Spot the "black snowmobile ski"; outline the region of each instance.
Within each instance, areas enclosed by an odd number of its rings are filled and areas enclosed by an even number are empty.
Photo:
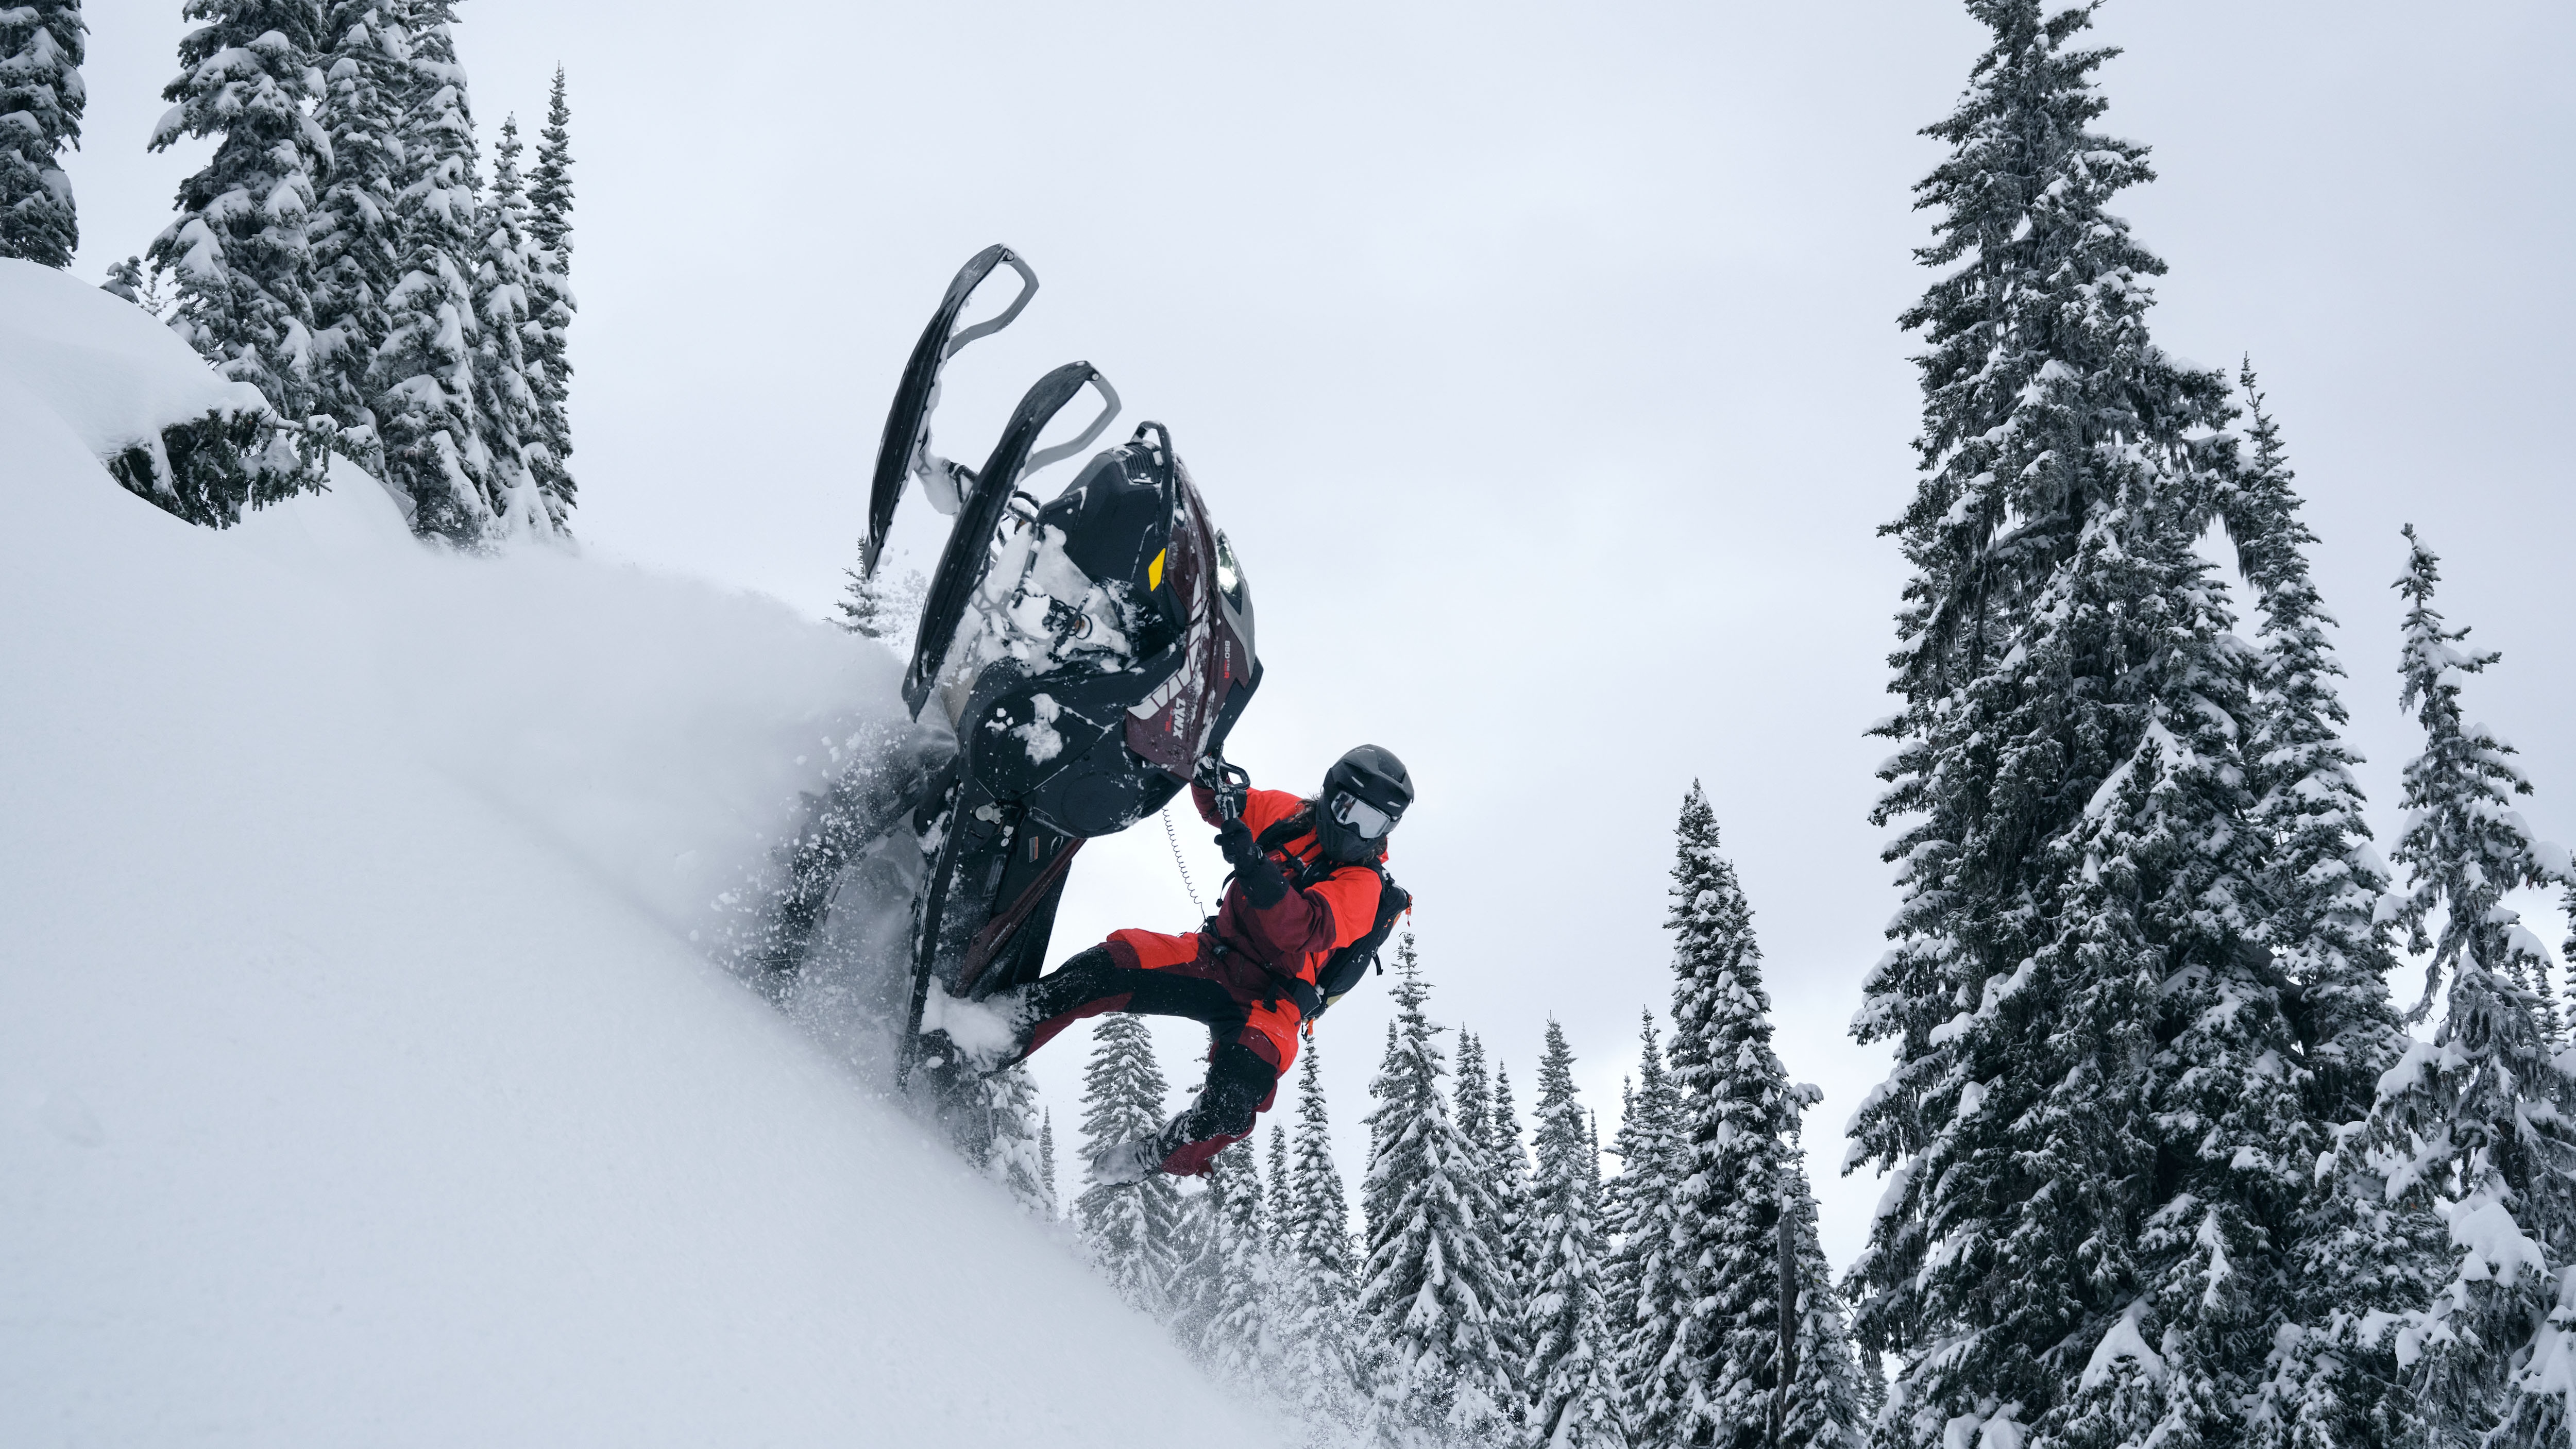
[[[1032,269],[1008,247],[996,244],[978,253],[955,275],[905,367],[885,424],[871,482],[867,533],[862,546],[862,574],[873,575],[907,478],[919,475],[939,512],[955,513],[957,499],[973,484],[974,474],[930,451],[929,421],[936,404],[940,373],[946,361],[970,343],[1006,328],[1031,301],[1039,283]],[[1018,294],[1001,314],[957,333],[956,325],[970,297],[998,266],[1012,267],[1023,283]]]
[[[1057,498],[1043,504],[1018,489],[1023,476],[1089,448],[1120,406],[1113,388],[1086,362],[1049,372],[1018,403],[981,471],[936,458],[927,445],[942,364],[965,344],[1015,319],[1037,286],[1033,271],[1005,247],[981,251],[957,274],[906,368],[875,464],[863,569],[872,574],[907,477],[922,476],[926,493],[956,515],[927,598],[902,688],[915,727],[866,756],[818,806],[796,854],[765,963],[776,985],[792,979],[821,922],[839,872],[869,843],[904,825],[920,843],[928,867],[915,902],[899,1079],[917,1063],[931,985],[971,1000],[1035,979],[1044,967],[1057,904],[1082,841],[1122,830],[1163,807],[1220,749],[1260,682],[1248,583],[1159,422],[1093,457]],[[1021,294],[997,317],[958,332],[954,324],[974,289],[1002,264],[1021,274]],[[1077,439],[1038,449],[1043,429],[1088,386],[1105,405]]]

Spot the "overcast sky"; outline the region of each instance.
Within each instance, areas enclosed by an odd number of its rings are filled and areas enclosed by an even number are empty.
[[[1382,742],[1411,763],[1421,802],[1395,841],[1441,1018],[1487,1035],[1527,1101],[1545,1017],[1564,1021],[1607,1131],[1642,1005],[1669,996],[1663,894],[1679,797],[1704,779],[1757,911],[1786,1062],[1827,1092],[1807,1129],[1832,1255],[1850,1261],[1878,1186],[1837,1176],[1844,1120],[1884,1064],[1844,1034],[1895,899],[1868,819],[1900,562],[1875,531],[1912,489],[1917,392],[1895,316],[1923,287],[1909,186],[1939,154],[1916,130],[1947,111],[1982,40],[1957,4],[764,5],[463,0],[459,42],[486,137],[512,109],[532,130],[554,64],[569,70],[576,166],[576,530],[594,555],[714,578],[826,611],[862,528],[865,476],[896,372],[953,268],[988,241],[1022,250],[1046,283],[1030,313],[951,373],[943,449],[979,462],[1003,411],[1044,367],[1083,356],[1107,372],[1138,419],[1166,421],[1252,580],[1268,682],[1230,750],[1265,785],[1303,790],[1349,744]],[[2507,657],[2468,705],[2526,750],[2543,834],[2576,838],[2569,604],[2570,174],[2576,10],[2562,4],[2124,0],[2101,13],[2109,130],[2150,144],[2162,179],[2119,203],[2171,269],[2152,325],[2165,347],[2214,365],[2254,354],[2306,489],[2383,843],[2411,728],[2393,700],[2399,525],[2412,519],[2447,560],[2443,607]],[[180,28],[177,0],[92,0],[87,149],[74,160],[87,277],[148,244],[199,149],[144,153]],[[1118,924],[1182,929],[1190,915],[1160,827],[1151,823],[1087,850],[1055,940],[1059,958]],[[1320,1041],[1351,1175],[1387,1001],[1372,985],[1325,1022]],[[1071,1039],[1040,1060],[1049,1099],[1070,1118],[1083,1047]],[[946,523],[912,501],[897,545],[926,561]],[[1183,822],[1202,888],[1222,871],[1201,829]],[[1189,1030],[1163,1038],[1176,1084],[1193,1078]]]

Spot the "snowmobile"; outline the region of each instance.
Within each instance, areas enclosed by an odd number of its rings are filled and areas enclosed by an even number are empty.
[[[969,1001],[1036,979],[1044,967],[1056,911],[1080,846],[1154,814],[1195,778],[1239,799],[1243,775],[1222,763],[1222,745],[1261,682],[1247,580],[1161,423],[1143,422],[1128,441],[1093,455],[1060,494],[1043,504],[1019,486],[1033,472],[1089,449],[1121,406],[1113,387],[1089,362],[1071,362],[1040,377],[1014,409],[980,470],[937,456],[930,441],[943,370],[964,346],[1008,327],[1035,295],[1037,275],[1017,253],[995,244],[957,272],[903,370],[875,458],[860,572],[873,579],[902,494],[914,479],[935,510],[955,518],[929,586],[901,687],[913,725],[862,756],[814,806],[793,850],[757,965],[781,993],[801,970],[843,871],[859,852],[895,831],[909,829],[926,866],[913,903],[908,984],[895,1073],[900,1083],[923,1062],[924,1015],[933,987]],[[1001,268],[1018,274],[1019,292],[989,320],[959,328],[969,298]],[[1040,433],[1087,388],[1103,406],[1071,442],[1038,448]]]

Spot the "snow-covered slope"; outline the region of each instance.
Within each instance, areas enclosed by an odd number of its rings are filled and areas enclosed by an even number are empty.
[[[496,561],[441,558],[410,543],[388,498],[360,474],[223,534],[184,525],[119,490],[97,463],[96,420],[205,396],[193,357],[125,327],[127,305],[31,266],[0,265],[0,643],[0,1443],[1126,1445],[1270,1442],[1051,1236],[689,945],[709,902],[831,765],[828,746],[891,696],[891,659],[765,600],[540,551]],[[82,308],[99,315],[82,388],[65,390],[28,348],[83,345]]]

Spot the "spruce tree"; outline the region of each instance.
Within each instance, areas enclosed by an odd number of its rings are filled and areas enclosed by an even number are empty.
[[[1523,1443],[1554,1449],[1626,1449],[1604,1289],[1605,1255],[1599,1220],[1599,1185],[1592,1133],[1577,1097],[1572,1054],[1559,1024],[1550,1017],[1538,1078],[1535,1181],[1531,1192],[1522,1336],[1527,1347],[1522,1376],[1529,1400]]]
[[[2492,651],[2459,648],[2469,630],[2447,628],[2433,605],[2439,561],[2408,526],[2409,567],[2396,586],[2405,598],[2400,698],[2425,731],[2425,749],[2404,770],[2406,826],[2392,855],[2409,882],[2394,914],[2413,952],[2430,954],[2422,1014],[2440,993],[2446,1009],[2430,1044],[2416,1044],[2383,1078],[2369,1138],[2392,1195],[2436,1202],[2449,1227],[2449,1272],[2399,1335],[2398,1353],[2419,1420],[2435,1445],[2566,1443],[2570,1309],[2562,1304],[2559,1276],[2576,1255],[2576,1081],[2550,1032],[2549,952],[2503,901],[2508,891],[2568,884],[2564,852],[2537,840],[2512,802],[2531,790],[2502,738],[2461,715],[2462,684],[2501,657]]]
[[[178,302],[170,324],[227,377],[254,384],[283,418],[299,421],[310,414],[315,395],[311,252],[308,228],[316,203],[315,178],[332,164],[328,138],[305,109],[321,87],[319,0],[186,0],[183,15],[203,22],[178,44],[182,71],[162,92],[175,105],[154,128],[150,149],[163,150],[186,137],[214,137],[215,152],[203,167],[183,181],[177,194],[178,217],[151,245],[152,264],[174,275]]]
[[[1515,1393],[1511,1410],[1516,1423],[1526,1424],[1531,1387],[1523,1371],[1532,1349],[1525,1329],[1535,1251],[1530,1162],[1506,1068],[1499,1060],[1493,1066],[1493,1103],[1488,1119],[1486,1155],[1496,1221],[1495,1242],[1505,1296],[1498,1305],[1498,1337],[1502,1343]]]
[[[1458,1127],[1441,1084],[1448,1068],[1424,1009],[1429,993],[1410,931],[1399,942],[1394,1043],[1370,1088],[1377,1105],[1369,1119],[1376,1148],[1363,1190],[1369,1249],[1357,1309],[1360,1331],[1376,1352],[1374,1423],[1379,1436],[1399,1443],[1422,1438],[1488,1443],[1505,1429],[1511,1384],[1497,1338],[1493,1307],[1503,1292],[1487,1232],[1493,1207],[1476,1172],[1482,1154]]]
[[[531,303],[531,244],[526,234],[526,202],[516,162],[522,149],[514,117],[505,117],[496,149],[493,182],[480,212],[483,234],[472,289],[479,333],[475,371],[478,425],[486,447],[489,486],[501,532],[512,537],[560,538],[565,529],[555,501],[539,485],[530,445],[540,426],[523,350]]]
[[[1128,1303],[1147,1312],[1162,1313],[1174,1270],[1180,1203],[1175,1184],[1167,1175],[1156,1174],[1137,1184],[1091,1184],[1077,1199],[1073,1216],[1098,1268]],[[1094,1048],[1086,1070],[1082,1130],[1086,1160],[1111,1146],[1145,1137],[1164,1125],[1167,1084],[1156,1061],[1150,1031],[1144,1018],[1115,1012],[1099,1019],[1094,1031]]]
[[[1040,1121],[1039,1144],[1040,1178],[1046,1208],[1045,1216],[1052,1221],[1059,1213],[1061,1200],[1058,1188],[1055,1143],[1052,1127],[1051,1109],[1042,1110]]]
[[[86,96],[81,75],[86,29],[78,0],[17,0],[0,11],[0,258],[19,258],[56,268],[68,268],[79,241],[72,185],[60,164],[64,148],[78,149]]]
[[[1637,1393],[1654,1361],[1638,1362],[1662,1330],[1642,1317],[1647,1301],[1669,1302],[1669,1216],[1673,1190],[1674,1134],[1678,1102],[1664,1063],[1653,1011],[1641,1010],[1638,1075],[1633,1086],[1623,1081],[1621,1118],[1612,1140],[1611,1155],[1620,1159],[1620,1171],[1604,1183],[1604,1224],[1610,1243],[1604,1300],[1624,1423],[1635,1421]]]
[[[403,242],[399,279],[387,300],[388,335],[376,358],[372,383],[387,482],[412,501],[414,532],[464,547],[484,546],[493,538],[502,506],[493,491],[477,393],[477,330],[472,281],[479,239],[475,150],[466,80],[452,44],[453,0],[411,0],[410,68],[400,127],[409,183],[399,197],[398,225]]]
[[[130,256],[122,261],[111,265],[101,289],[138,306],[145,306],[143,293],[146,284],[138,256]]]
[[[1473,1177],[1490,1208],[1478,1222],[1487,1252],[1496,1266],[1495,1295],[1487,1304],[1499,1353],[1515,1392],[1499,1401],[1504,1414],[1517,1426],[1521,1409],[1518,1393],[1518,1370],[1525,1351],[1518,1338],[1520,1307],[1515,1246],[1512,1235],[1516,1227],[1514,1189],[1505,1179],[1505,1162],[1497,1148],[1502,1128],[1496,1120],[1496,1079],[1489,1069],[1485,1042],[1460,1028],[1458,1062],[1452,1093],[1457,1128],[1471,1155],[1459,1167],[1460,1174]],[[1526,1165],[1515,1126],[1511,1154],[1523,1162],[1517,1190],[1526,1195]]]
[[[1771,1026],[1750,909],[1731,864],[1720,852],[1718,828],[1702,788],[1695,781],[1681,806],[1667,926],[1675,936],[1673,1031],[1667,1061],[1679,1102],[1673,1135],[1666,1247],[1673,1268],[1644,1282],[1638,1309],[1632,1430],[1640,1442],[1759,1446],[1809,1442],[1782,1437],[1777,1419],[1780,1385],[1790,1380],[1786,1421],[1822,1436],[1816,1442],[1841,1445],[1856,1414],[1846,1346],[1789,1374],[1781,1360],[1784,1302],[1793,1315],[1800,1284],[1783,1284],[1782,1235],[1794,1237],[1806,1194],[1793,1143],[1806,1094],[1791,1085],[1771,1045]]]
[[[2294,1174],[2324,1153],[2326,1160],[2306,1176],[2289,1234],[2293,1244],[2274,1374],[2252,1416],[2250,1441],[2264,1448],[2406,1443],[2413,1421],[2387,1326],[2431,1293],[2426,1274],[2441,1227],[2422,1200],[2392,1199],[2364,1135],[2342,1128],[2370,1115],[2379,1078],[2407,1045],[2384,982],[2392,964],[2386,873],[2372,852],[2336,682],[2343,674],[2326,632],[2332,625],[2307,563],[2317,541],[2303,521],[2280,427],[2268,410],[2249,360],[2238,375],[2249,418],[2243,462],[2216,496],[2216,511],[2232,540],[2259,624],[2251,700],[2255,724],[2244,751],[2254,827],[2271,845],[2262,943],[2293,990],[2283,994],[2304,1051],[2283,1061],[2304,1080],[2305,1118],[2278,1153],[2283,1172]]]
[[[984,1170],[1009,1190],[1015,1199],[1043,1220],[1054,1216],[1054,1199],[1041,1129],[1037,1084],[1024,1067],[1014,1067],[983,1081],[992,1128],[983,1136]]]
[[[1281,1328],[1275,1317],[1282,1287],[1262,1218],[1263,1188],[1252,1147],[1240,1143],[1215,1157],[1208,1190],[1216,1243],[1212,1306],[1205,1332],[1189,1341],[1201,1361],[1224,1383],[1240,1386],[1266,1398],[1275,1397],[1282,1356]]]
[[[1282,1277],[1280,1381],[1285,1394],[1321,1426],[1347,1429],[1359,1420],[1360,1369],[1366,1358],[1355,1339],[1352,1317],[1356,1269],[1343,1183],[1332,1154],[1327,1104],[1321,1083],[1316,1045],[1310,1040],[1303,1051],[1298,1080],[1298,1120],[1288,1171],[1272,1184],[1282,1204],[1279,1235]]]
[[[1818,1206],[1794,1146],[1782,1194],[1787,1212],[1795,1295],[1791,1301],[1792,1375],[1789,1393],[1774,1402],[1781,1417],[1777,1443],[1822,1449],[1858,1449],[1865,1443],[1876,1406],[1849,1332],[1846,1309],[1820,1242]]]
[[[404,249],[399,227],[400,198],[413,179],[403,136],[404,108],[413,88],[404,0],[331,0],[323,33],[328,45],[325,87],[314,117],[330,143],[332,162],[311,229],[315,274],[313,293],[318,410],[335,419],[344,451],[381,477],[385,466],[377,415],[376,360],[392,329],[387,305],[401,274]]]
[[[1274,1244],[1282,1240],[1287,1233],[1287,1210],[1291,1181],[1286,1128],[1274,1121],[1267,1138],[1262,1218],[1264,1232]]]
[[[1993,33],[1957,110],[1928,131],[1952,150],[1917,190],[1937,235],[1917,256],[1940,275],[1902,323],[1925,332],[1919,488],[1892,531],[1912,564],[1892,685],[1906,707],[1878,730],[1898,742],[1875,819],[1901,825],[1888,851],[1905,897],[1854,1032],[1895,1046],[1896,1069],[1854,1119],[1855,1156],[1894,1177],[1853,1280],[1863,1293],[1855,1325],[1870,1348],[1908,1354],[1882,1434],[1891,1444],[1930,1445],[1966,1433],[2083,1445],[2234,1438],[2269,1366],[2312,1152],[2289,983],[2272,963],[2263,882],[2273,874],[2241,751],[2256,728],[2248,674],[2221,586],[2193,546],[2234,459],[2224,378],[2174,361],[2148,337],[2149,279],[2163,270],[2106,204],[2149,174],[2143,147],[2089,130],[2106,105],[2092,78],[2110,52],[2082,44],[2092,7],[1977,0],[1968,7]]]
[[[569,280],[573,194],[564,71],[558,65],[552,80],[546,121],[539,133],[536,164],[529,176],[527,232],[531,244],[530,305],[524,352],[528,380],[535,405],[535,423],[527,442],[530,461],[552,517],[563,521],[574,506],[576,490],[568,465],[573,449],[567,411],[571,371],[567,334],[577,308]]]

